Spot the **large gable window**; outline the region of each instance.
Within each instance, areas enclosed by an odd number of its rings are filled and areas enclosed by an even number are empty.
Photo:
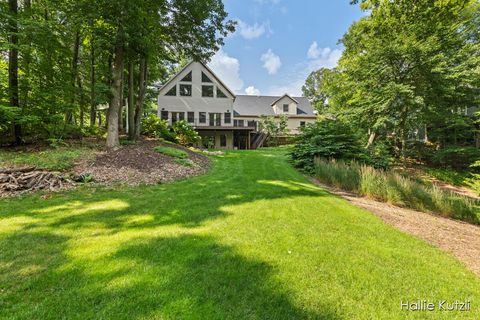
[[[180,81],[185,82],[191,82],[192,80],[192,73],[191,71]]]
[[[208,83],[212,83],[211,79],[203,72],[202,73],[202,82]]]
[[[177,94],[177,89],[176,85],[172,87],[165,95],[166,96],[176,96]]]
[[[214,97],[214,89],[213,85],[202,85],[202,97]]]
[[[192,85],[182,84],[180,84],[179,87],[180,91],[180,95],[183,96],[192,96]]]
[[[217,98],[227,98],[226,94],[220,89],[217,86],[216,91]]]

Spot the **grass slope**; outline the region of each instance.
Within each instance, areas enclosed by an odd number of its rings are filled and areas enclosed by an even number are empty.
[[[36,196],[0,201],[0,318],[17,319],[296,319],[308,318],[331,319],[479,318],[480,280],[453,258],[419,240],[394,230],[372,215],[312,185],[287,163],[283,151],[232,152],[216,160],[214,168],[207,175],[167,185],[111,190],[81,190],[55,195],[46,201]],[[469,299],[472,305],[471,312],[400,312],[400,302],[415,299],[438,300]]]

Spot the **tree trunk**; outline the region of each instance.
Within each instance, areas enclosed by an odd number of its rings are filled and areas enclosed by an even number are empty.
[[[134,138],[135,140],[140,137],[141,125],[141,121],[143,113],[143,107],[145,96],[146,91],[147,73],[147,60],[145,56],[140,57],[139,83],[139,91],[138,98],[136,102],[135,115],[135,125]]]
[[[19,108],[19,100],[18,77],[18,28],[17,21],[18,9],[18,5],[17,0],[9,0],[9,11],[11,15],[11,18],[8,25],[9,32],[10,47],[8,55],[9,59],[9,90],[10,106]],[[17,145],[22,143],[22,138],[21,125],[15,121],[13,126],[15,141]]]
[[[128,70],[128,131],[130,141],[135,139],[135,121],[134,116],[135,118],[134,96],[134,65],[132,60],[129,61]]]
[[[90,69],[90,126],[94,126],[96,121],[96,104],[95,83],[95,55],[94,42],[94,38],[92,37],[90,53],[90,64],[91,62]]]
[[[123,118],[124,100],[124,89],[123,91],[124,85],[124,72],[122,72],[121,82],[120,99],[119,113],[118,122],[119,132],[123,132],[124,128],[123,127]]]
[[[115,54],[112,72],[111,97],[110,104],[107,114],[107,135],[106,146],[109,148],[116,148],[120,146],[119,140],[118,119],[121,102],[121,81],[124,65],[124,45],[122,40],[118,40],[115,49]]]
[[[73,117],[73,111],[76,98],[76,92],[77,90],[76,85],[78,70],[79,51],[80,47],[80,32],[76,31],[73,51],[72,64],[72,71],[71,88],[72,90],[71,95],[70,106],[65,115],[65,120],[66,124],[72,123]]]
[[[376,132],[372,130],[368,130],[370,131],[369,134],[369,138],[367,143],[366,148],[368,148],[374,143],[377,136]]]
[[[29,84],[30,76],[31,51],[31,35],[27,33],[26,38],[26,46],[24,58],[24,69],[25,77],[24,75],[23,97],[22,108],[28,108],[28,98],[30,87],[30,82]],[[28,19],[31,19],[31,0],[25,0],[24,5],[24,13]]]
[[[85,100],[84,98],[82,80],[80,75],[78,72],[77,77],[77,85],[79,93],[79,97],[80,115],[80,127],[83,127],[84,125],[84,114]]]

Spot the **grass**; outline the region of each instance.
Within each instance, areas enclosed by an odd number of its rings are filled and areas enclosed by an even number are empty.
[[[84,188],[54,195],[45,201],[40,195],[0,201],[0,319],[344,319],[476,319],[480,312],[480,279],[451,256],[415,238],[392,228],[373,215],[313,185],[289,165],[283,150],[229,152],[223,157],[214,157],[215,165],[206,175],[170,184],[132,188],[102,189]],[[419,299],[452,301],[466,299],[472,302],[471,312],[409,312],[400,310],[400,302]]]
[[[180,159],[184,159],[188,158],[188,156],[187,152],[184,151],[176,148],[170,147],[165,147],[159,146],[154,148],[154,151],[158,153],[166,155],[172,157]]]
[[[176,159],[175,162],[176,163],[183,166],[188,167],[192,167],[194,166],[194,162],[188,159]]]
[[[10,151],[0,151],[0,167],[17,166],[34,166],[39,169],[52,170],[57,170],[61,171],[69,169],[74,166],[75,162],[81,158],[92,153],[91,149],[84,147],[61,147],[59,148],[48,149],[41,151],[18,151],[14,152]]]
[[[320,159],[315,159],[315,176],[321,181],[339,188],[349,191],[381,201],[426,212],[441,214],[445,216],[466,221],[480,225],[479,203],[473,200],[433,186],[420,183],[416,181],[393,172],[379,170],[366,166],[353,163],[348,164],[340,161],[337,162]]]

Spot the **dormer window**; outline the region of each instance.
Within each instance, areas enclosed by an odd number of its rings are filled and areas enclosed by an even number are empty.
[[[285,113],[289,113],[289,104],[283,104],[283,112]]]
[[[192,80],[192,73],[191,71],[180,81],[185,82],[191,82]]]
[[[202,73],[202,82],[207,83],[212,83],[211,79],[203,72]]]
[[[176,85],[172,87],[165,95],[166,96],[176,96],[177,94],[177,89]]]

